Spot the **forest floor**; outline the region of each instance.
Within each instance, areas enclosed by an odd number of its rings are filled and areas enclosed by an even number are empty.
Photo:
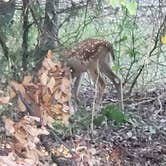
[[[125,114],[129,115],[132,119],[132,123],[124,123],[117,125],[111,121],[106,122],[99,126],[94,126],[93,136],[90,132],[90,124],[85,122],[84,124],[85,117],[91,115],[91,109],[93,101],[94,94],[91,85],[85,87],[83,86],[80,95],[81,101],[83,101],[84,109],[81,109],[75,117],[71,121],[70,130],[62,131],[61,132],[59,128],[57,134],[59,140],[60,137],[60,143],[67,145],[71,150],[75,146],[77,146],[77,150],[81,153],[83,159],[80,159],[80,156],[74,156],[76,161],[81,164],[76,164],[73,159],[69,159],[60,157],[55,159],[57,165],[62,166],[81,165],[82,164],[86,166],[88,163],[95,166],[141,166],[166,166],[166,91],[163,89],[153,89],[143,94],[138,92],[133,94],[131,97],[124,101],[125,109]],[[2,143],[6,137],[4,130],[4,124],[2,122],[6,115],[12,112],[14,107],[6,107],[6,112],[1,111],[1,121],[0,125],[1,139]],[[104,98],[104,105],[115,101],[116,96],[116,92],[115,92],[108,88]],[[0,155],[5,155],[6,153],[0,149]]]
[[[106,125],[106,123],[102,126],[94,128],[94,133],[93,137],[89,137],[89,129],[81,129],[81,125],[77,131],[77,134],[83,138],[84,138],[84,141],[90,143],[90,147],[95,149],[97,158],[100,159],[99,165],[108,166],[114,165],[121,166],[166,166],[166,90],[162,88],[158,89],[155,88],[143,93],[136,92],[129,98],[124,100],[125,110],[125,114],[132,116],[133,123],[131,124],[125,123],[120,125],[116,125],[110,120]],[[85,88],[83,84],[81,95],[81,101],[87,101],[84,104],[88,109],[93,101],[94,94],[91,89],[90,85]],[[104,99],[104,104],[106,105],[112,101],[115,101],[116,93],[109,88],[108,87]]]

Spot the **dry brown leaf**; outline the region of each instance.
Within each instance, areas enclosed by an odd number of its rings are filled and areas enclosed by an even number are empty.
[[[48,50],[47,57],[48,59],[52,59],[53,57],[53,52],[50,50]]]
[[[30,124],[26,124],[28,125],[24,125],[23,128],[28,134],[32,136],[34,140],[32,140],[36,143],[40,142],[39,141],[38,137],[36,136],[43,134],[44,135],[48,135],[49,133],[46,129],[45,127],[39,128],[37,128],[37,127],[33,125],[33,126]]]
[[[47,84],[48,78],[47,74],[46,73],[42,73],[42,75],[40,77],[40,83],[45,86]]]
[[[117,166],[120,166],[121,164],[120,156],[119,149],[117,146],[116,148],[114,148],[110,155],[110,159],[114,162],[115,162]]]
[[[69,122],[70,114],[68,113],[63,113],[62,116],[62,122],[66,125],[64,126],[69,126]]]
[[[54,77],[51,77],[47,85],[48,89],[49,87],[51,91],[51,93],[53,93],[55,85],[55,81]]]
[[[71,82],[70,81],[70,80],[65,77],[63,77],[62,80],[62,84],[66,87],[70,87]]]
[[[20,158],[13,152],[12,152],[7,155],[9,156],[0,156],[0,166],[34,166],[39,164],[41,163],[34,163],[36,162],[31,159],[28,159]]]
[[[61,84],[60,89],[61,91],[65,93],[67,89],[67,87],[63,84]]]
[[[69,95],[63,94],[62,92],[61,97],[60,99],[61,103],[65,103],[69,101],[71,96]],[[69,92],[69,94],[70,94],[70,93]]]
[[[0,104],[8,104],[10,99],[10,97],[8,96],[6,97],[0,97]]]
[[[25,112],[26,111],[26,107],[23,103],[19,97],[17,102],[18,106],[18,107],[21,112]]]
[[[62,111],[64,112],[68,112],[69,114],[70,107],[68,105],[64,104],[63,107]]]
[[[31,94],[31,97],[33,95],[32,99],[33,98],[34,98],[34,102],[37,104],[40,104],[41,103],[42,93],[41,95],[42,91],[42,87],[38,88],[35,92],[35,93]]]
[[[55,155],[61,157],[62,156],[66,158],[71,158],[72,156],[70,153],[69,149],[67,148],[62,144],[61,143],[60,147],[59,147],[56,149],[52,149],[52,151],[51,152]]]
[[[7,133],[13,134],[15,131],[14,126],[14,122],[10,119],[7,118],[5,121],[5,126],[6,132],[9,132]]]
[[[35,164],[36,162],[36,164],[39,163],[39,159],[38,150],[36,149],[31,149],[33,150],[29,149],[27,151],[26,157],[33,160]]]
[[[13,81],[10,83],[11,87],[12,87],[17,91],[21,92],[21,94],[25,94],[25,89],[23,85],[16,82],[17,81]]]
[[[43,104],[48,107],[51,105],[51,95],[48,93],[44,94],[43,94],[42,98],[44,103]]]
[[[45,69],[46,67],[46,70],[51,71],[49,70],[54,69],[55,65],[55,63],[51,60],[52,59],[46,58],[44,59],[42,64]]]
[[[38,76],[39,79],[44,72],[47,76],[48,74],[48,69],[47,71],[44,67],[40,67],[42,68],[38,71],[37,77]]]
[[[58,90],[54,93],[54,97],[57,101],[61,101],[62,92],[59,90]]]
[[[25,131],[23,130],[22,130],[15,128],[16,133],[15,131],[14,136],[17,140],[19,142],[18,145],[23,148],[23,147],[27,147],[28,144],[27,139],[29,139],[28,136],[27,136]]]
[[[61,115],[62,113],[62,111],[63,105],[59,104],[55,104],[57,105],[51,107],[50,110],[51,112],[57,115]]]
[[[59,78],[57,79],[56,77],[55,80],[54,91],[59,90],[60,90],[61,83],[61,79]]]
[[[51,128],[53,128],[52,124],[54,124],[52,123],[56,121],[52,118],[52,117],[47,114],[44,114],[47,116],[43,116],[42,119],[44,121],[42,121],[44,125],[47,125]]]
[[[10,86],[9,91],[9,95],[11,100],[12,99],[16,97],[16,94],[12,88]]]
[[[32,116],[24,116],[24,119],[29,122],[34,122],[35,121],[40,122],[40,118]]]
[[[56,105],[51,107],[50,110],[50,112],[48,114],[52,117],[56,119],[61,120],[63,124],[64,122],[65,126],[68,126],[69,124],[70,113],[69,110],[67,112],[63,112],[63,106],[66,110],[67,109],[70,107],[60,104],[56,104]]]

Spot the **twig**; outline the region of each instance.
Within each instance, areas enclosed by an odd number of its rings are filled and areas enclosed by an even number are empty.
[[[152,98],[145,100],[147,99],[141,99],[144,100],[136,103],[133,103],[130,105],[135,106],[146,103],[156,100],[158,100],[160,107],[161,109],[162,107],[161,100],[160,99],[166,95],[166,93],[164,93],[160,95],[153,98]]]
[[[160,26],[157,33],[155,42],[153,47],[149,53],[148,57],[151,57],[153,52],[156,50],[159,39],[160,32],[162,28],[165,24],[166,19],[166,15],[165,17],[162,24]],[[134,79],[132,84],[130,88],[128,93],[131,94],[132,91],[134,86],[135,86],[136,83],[138,78],[141,74],[145,66],[145,61],[144,64],[141,66],[140,67],[138,70],[138,73]]]
[[[99,71],[99,61],[98,59],[96,66],[97,64],[97,73],[98,73],[95,84],[95,93],[93,101],[92,110],[91,123],[91,129],[93,135],[94,125],[94,114],[96,106],[96,101],[99,88],[98,90],[98,88],[99,74],[100,74]]]
[[[9,49],[6,44],[4,40],[3,41],[3,37],[0,36],[0,44],[2,48],[2,50],[4,54],[4,56],[5,56],[8,61],[9,59],[9,50],[8,52]]]

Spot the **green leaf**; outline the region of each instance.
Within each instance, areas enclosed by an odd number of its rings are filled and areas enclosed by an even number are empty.
[[[131,15],[136,15],[137,7],[137,2],[134,0],[130,1],[132,2],[126,2],[126,7]]]
[[[131,48],[130,47],[127,51],[127,52],[129,55],[129,57],[135,57],[136,55],[135,50],[134,50]]]
[[[140,52],[136,50],[135,53],[138,57],[139,56],[142,54]]]
[[[119,41],[119,43],[127,40],[127,36],[123,36]]]
[[[120,0],[121,5],[126,6],[127,1],[125,0]]]
[[[113,65],[112,68],[113,71],[117,71],[121,68],[117,65]]]
[[[116,122],[117,124],[122,123],[130,122],[129,121],[129,117],[121,111],[120,111],[118,107],[113,105],[109,105],[107,106],[102,110],[102,114],[106,116],[108,120],[112,120]]]
[[[105,120],[105,116],[104,115],[100,115],[98,116],[94,119],[94,123],[96,126],[100,126]]]
[[[110,4],[111,4],[113,8],[118,7],[116,6],[121,5],[127,8],[127,9],[131,15],[135,15],[136,13],[137,8],[137,4],[136,0],[132,0],[129,2],[126,0],[108,0]]]
[[[120,2],[119,0],[109,0],[109,2],[112,6],[114,8],[121,3]]]

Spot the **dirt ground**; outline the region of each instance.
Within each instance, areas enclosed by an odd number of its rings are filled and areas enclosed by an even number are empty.
[[[95,129],[95,135],[92,140],[90,138],[91,145],[97,149],[99,156],[104,160],[98,165],[110,165],[133,166],[166,166],[166,90],[162,88],[163,89],[152,89],[146,92],[142,93],[136,92],[129,98],[124,101],[125,109],[125,113],[130,114],[133,118],[134,123],[131,125],[125,124],[118,126],[114,126],[111,121],[108,124]],[[87,102],[83,104],[87,106],[93,101],[88,96],[94,96],[92,91],[86,88],[86,90],[81,93],[82,100]],[[105,104],[109,103],[115,99],[116,93],[108,88],[104,100]],[[109,162],[100,156],[107,153],[110,158],[119,158],[119,162]],[[85,137],[88,132],[83,131],[81,134]]]
[[[142,166],[166,166],[166,89],[155,89],[150,91],[142,93],[136,92],[129,98],[124,100],[125,112],[132,117],[132,124],[125,123],[117,126],[113,122],[109,121],[108,123],[94,128],[93,136],[89,133],[89,129],[86,125],[85,129],[81,126],[77,125],[77,130],[75,127],[73,133],[66,132],[60,135],[61,141],[72,148],[76,142],[82,147],[87,147],[83,148],[84,154],[90,154],[94,157],[87,158],[84,160],[95,160],[91,165],[98,166]],[[80,96],[81,100],[85,102],[83,104],[89,111],[92,103],[94,94],[89,85],[87,89],[87,87],[81,91]],[[1,144],[4,144],[5,140],[9,141],[6,136],[4,130],[4,125],[2,122],[6,115],[13,111],[13,117],[16,117],[15,112],[13,106],[12,108],[8,107],[8,110],[1,110],[1,121],[0,125],[1,139]],[[108,88],[104,98],[104,105],[114,101],[116,97],[116,93]],[[80,165],[73,162],[75,160],[60,158],[56,158],[55,161],[59,166],[76,165]],[[2,155],[6,155],[8,152],[1,148],[0,153]],[[82,164],[86,166],[88,164]]]

